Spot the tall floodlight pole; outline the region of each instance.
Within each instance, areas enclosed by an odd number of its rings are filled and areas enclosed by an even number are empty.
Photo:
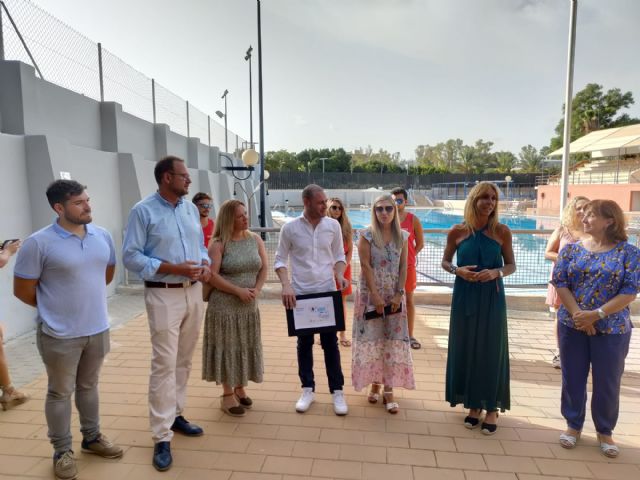
[[[252,46],[249,47],[244,58],[249,64],[249,95],[250,117],[250,148],[254,148],[253,135],[253,127],[252,104],[252,59],[251,61],[252,55]]]
[[[258,40],[258,79],[259,123],[260,165],[260,226],[264,228],[266,225],[265,202],[266,204],[265,191],[264,174],[265,170],[264,147],[264,133],[263,110],[263,94],[262,71],[262,53],[261,30],[261,5],[260,0],[257,0],[257,18]]]
[[[568,60],[566,82],[565,109],[563,143],[562,170],[562,179],[560,197],[560,217],[567,202],[568,193],[569,171],[571,132],[572,95],[576,31],[577,5],[577,0],[571,0],[569,40],[568,53]]]
[[[227,107],[227,101],[228,89],[226,89],[221,97],[223,100],[224,98],[225,106],[224,116],[225,128],[225,152],[229,153],[228,144],[228,139],[227,118],[227,114],[228,116]]]

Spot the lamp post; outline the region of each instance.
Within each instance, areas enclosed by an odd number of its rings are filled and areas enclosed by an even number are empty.
[[[325,176],[325,161],[328,159],[326,158],[321,158],[317,159],[322,161],[322,180],[323,184],[322,187],[324,188],[326,187]]]
[[[252,54],[252,46],[250,45],[248,49],[244,58],[248,62],[249,66],[249,95],[250,117],[250,148],[254,148],[253,135],[253,131],[252,108],[252,60],[251,62]]]
[[[510,191],[510,184],[512,180],[512,177],[508,175],[505,177],[506,187],[506,196],[508,201],[510,198],[509,189]]]
[[[266,227],[265,202],[266,203],[264,182],[265,178],[264,161],[264,136],[263,101],[262,67],[262,52],[261,29],[261,5],[260,0],[257,0],[257,13],[258,47],[258,77],[259,125],[259,133],[260,153],[259,157],[260,161],[260,227]]]
[[[228,116],[227,109],[227,96],[229,92],[226,88],[221,98],[224,99],[225,109],[223,115],[221,111],[216,111],[216,115],[221,118],[224,118],[225,130],[225,152],[229,153],[228,152],[228,139],[227,116]]]
[[[237,194],[236,187],[239,187],[244,193],[247,200],[247,208],[249,212],[249,225],[252,226],[252,210],[251,206],[252,204],[252,200],[257,192],[262,188],[264,182],[262,182],[258,185],[249,193],[242,184],[236,180],[233,185],[233,192],[234,198]],[[265,182],[269,177],[269,173],[266,169],[264,172],[265,176]]]

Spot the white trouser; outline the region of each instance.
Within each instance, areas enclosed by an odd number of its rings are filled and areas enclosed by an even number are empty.
[[[171,428],[176,416],[182,414],[186,401],[186,388],[192,365],[192,357],[199,335],[204,312],[202,297],[202,284],[199,282],[187,288],[145,288],[145,301],[151,337],[152,350],[151,371],[149,383],[149,404],[150,424],[154,442],[171,441],[173,434]]]

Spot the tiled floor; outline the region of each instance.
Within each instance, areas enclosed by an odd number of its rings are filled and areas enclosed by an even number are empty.
[[[169,472],[157,473],[151,466],[152,445],[147,420],[147,388],[150,347],[145,315],[140,315],[112,332],[112,351],[101,375],[101,410],[103,431],[127,449],[122,460],[107,460],[77,453],[81,479],[266,479],[329,478],[362,479],[535,480],[545,476],[556,479],[639,479],[640,471],[640,339],[634,337],[623,382],[620,419],[615,436],[623,451],[617,460],[608,460],[599,453],[590,418],[578,447],[571,451],[562,449],[556,441],[563,424],[559,411],[559,372],[549,365],[553,339],[550,320],[542,313],[509,311],[513,409],[500,417],[498,434],[490,438],[462,427],[462,408],[451,409],[443,400],[448,320],[448,307],[418,307],[417,333],[424,347],[413,356],[418,390],[396,392],[401,408],[399,415],[388,415],[381,405],[368,405],[365,393],[345,387],[351,412],[345,418],[333,415],[319,346],[315,346],[318,399],[306,414],[297,414],[293,407],[299,393],[294,339],[287,337],[283,310],[275,300],[262,303],[265,383],[248,387],[255,406],[244,419],[225,416],[219,408],[220,387],[200,381],[201,350],[196,351],[186,417],[206,428],[204,437],[195,438],[175,437],[173,442],[174,466]],[[47,441],[43,405],[47,378],[41,376],[25,388],[35,398],[10,412],[0,412],[0,479],[52,476],[51,448]],[[345,378],[350,379],[350,349],[341,348]],[[76,452],[80,453],[78,421],[75,413],[72,424]]]

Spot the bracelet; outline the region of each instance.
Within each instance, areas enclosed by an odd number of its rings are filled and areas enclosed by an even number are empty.
[[[452,264],[450,266],[449,272],[454,275],[456,275],[456,272],[458,268],[456,265]]]

